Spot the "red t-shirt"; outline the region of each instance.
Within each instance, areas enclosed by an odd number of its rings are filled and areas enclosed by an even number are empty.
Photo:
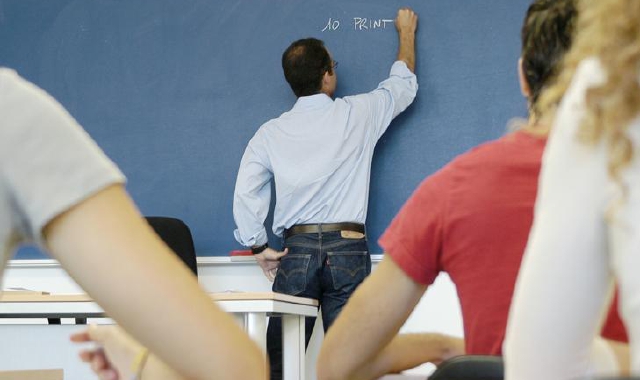
[[[457,288],[463,316],[466,350],[468,354],[501,355],[508,312],[515,282],[532,223],[541,159],[546,139],[538,138],[523,132],[515,132],[494,141],[483,144],[458,157],[436,173],[424,180],[403,207],[379,242],[390,257],[417,283],[431,285],[440,271],[447,272]],[[603,330],[603,336],[612,339],[627,341],[626,332],[615,308],[611,312]]]

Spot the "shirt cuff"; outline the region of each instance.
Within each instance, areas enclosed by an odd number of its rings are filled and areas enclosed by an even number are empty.
[[[405,62],[400,60],[394,62],[390,70],[390,76],[394,76],[392,75],[403,77],[411,76],[415,76],[415,74],[409,70]]]
[[[243,239],[238,229],[234,230],[234,236],[237,241],[241,244],[246,247],[258,246],[266,244],[268,241],[266,230],[263,227],[261,230],[252,236],[246,239]]]

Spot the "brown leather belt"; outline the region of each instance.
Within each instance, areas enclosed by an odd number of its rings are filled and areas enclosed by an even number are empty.
[[[341,231],[345,230],[348,231],[352,231],[361,233],[365,234],[365,227],[363,224],[351,222],[345,222],[341,223],[312,224],[301,224],[295,225],[284,231],[284,238],[286,239],[294,235],[304,233],[313,233],[330,232]]]

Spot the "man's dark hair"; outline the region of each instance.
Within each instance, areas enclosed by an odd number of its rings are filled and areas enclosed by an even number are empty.
[[[285,51],[282,56],[282,65],[285,77],[290,86],[297,97],[313,95],[319,93],[322,83],[322,78],[326,72],[332,73],[332,60],[322,41],[314,38],[306,38],[293,42]]]
[[[521,55],[523,72],[531,91],[530,101],[532,112],[536,112],[537,101],[543,89],[551,84],[559,72],[564,55],[570,48],[572,40],[572,35],[577,18],[577,13],[575,0],[535,0],[528,8],[521,31],[522,49]]]

